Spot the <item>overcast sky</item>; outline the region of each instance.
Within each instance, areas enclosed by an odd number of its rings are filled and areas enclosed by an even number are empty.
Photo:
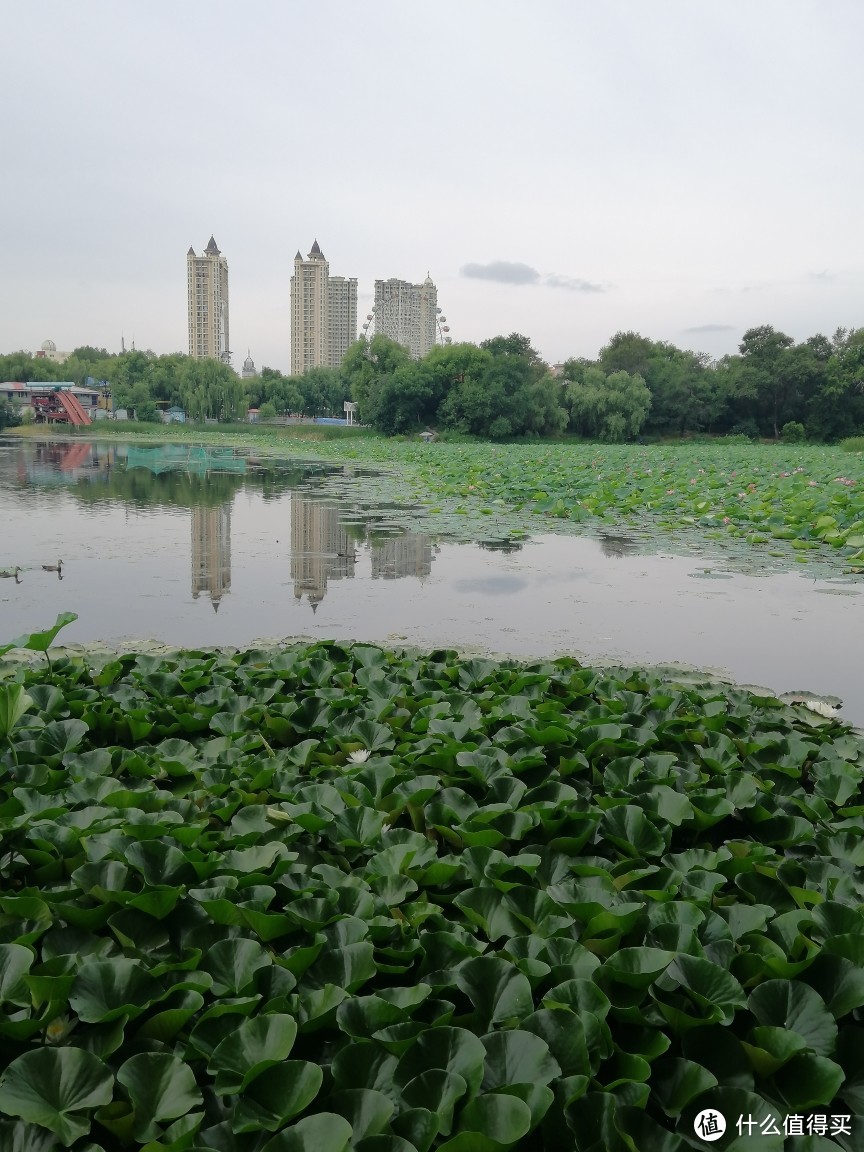
[[[334,274],[359,277],[361,316],[369,309],[374,278],[434,279],[453,339],[474,341],[515,330],[527,334],[548,361],[595,354],[616,330],[629,329],[718,355],[735,349],[745,328],[768,322],[798,338],[864,323],[864,148],[862,142],[864,7],[860,0],[599,0],[283,0],[2,0],[0,247],[0,352],[37,348],[49,336],[61,350],[88,343],[119,351],[121,335],[157,352],[187,351],[185,251],[204,248],[212,232],[229,263],[231,346],[238,366],[250,347],[257,366],[290,367],[289,283],[294,253],[318,239]]]

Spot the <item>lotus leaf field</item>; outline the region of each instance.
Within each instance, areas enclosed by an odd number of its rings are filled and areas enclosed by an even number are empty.
[[[114,1152],[428,1152],[679,1152],[701,1146],[692,1122],[703,1107],[722,1111],[732,1128],[715,1148],[860,1149],[864,1103],[864,743],[834,717],[738,689],[630,670],[591,670],[569,659],[531,665],[327,643],[258,650],[88,656],[49,650],[66,616],[53,629],[15,642],[38,653],[28,662],[7,651],[0,668],[0,1145],[3,1152]],[[737,1137],[733,1118],[810,1113],[851,1115],[851,1135]]]
[[[500,534],[521,537],[552,521],[556,531],[585,531],[596,525],[614,525],[647,534],[658,543],[673,538],[724,550],[748,567],[780,569],[807,564],[814,574],[859,575],[864,569],[864,454],[828,447],[709,443],[637,446],[582,444],[416,444],[368,441],[322,444],[316,450],[338,459],[396,466],[389,491],[403,504],[424,508],[432,527],[447,536],[473,538],[498,521]]]

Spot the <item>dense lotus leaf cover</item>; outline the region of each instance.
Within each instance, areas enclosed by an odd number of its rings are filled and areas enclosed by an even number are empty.
[[[629,670],[591,670],[569,660],[529,665],[321,643],[273,650],[53,657],[53,663],[0,663],[0,1149],[177,1152],[498,1152],[511,1147],[528,1152],[675,1152],[699,1146],[692,1119],[704,1107],[740,1113],[864,1112],[864,806],[864,743],[839,721],[740,690]],[[788,1149],[860,1148],[858,1134],[788,1142]],[[783,1147],[771,1136],[746,1145],[733,1131],[713,1147]]]
[[[438,443],[429,445],[372,440],[317,446],[315,450],[337,460],[375,462],[399,469],[395,475],[363,478],[364,498],[409,503],[411,509],[392,509],[388,515],[395,525],[425,528],[452,539],[515,538],[553,527],[555,532],[583,532],[612,525],[634,532],[650,541],[722,553],[733,568],[748,570],[783,570],[805,564],[815,575],[864,574],[864,455],[829,446],[747,444],[716,442],[645,445],[551,444]]]

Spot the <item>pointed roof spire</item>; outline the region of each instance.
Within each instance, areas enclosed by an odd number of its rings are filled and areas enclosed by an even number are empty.
[[[191,256],[193,257],[196,255],[193,246],[190,245],[189,250],[188,248],[187,256]]]
[[[318,243],[317,238],[313,241],[313,245],[311,250],[311,254],[321,254],[321,250]]]
[[[212,234],[204,253],[212,255],[219,255],[220,251],[217,246],[213,235]]]
[[[295,256],[295,261],[302,261],[302,256],[300,250],[298,249]]]

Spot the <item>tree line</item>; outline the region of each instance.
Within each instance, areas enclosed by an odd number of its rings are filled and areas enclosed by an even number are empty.
[[[357,402],[360,420],[388,435],[416,433],[428,427],[491,439],[556,436],[567,433],[614,443],[642,436],[677,436],[695,433],[831,441],[864,432],[864,329],[838,329],[831,338],[817,334],[800,343],[769,325],[748,329],[736,354],[717,359],[630,331],[616,333],[593,360],[576,357],[550,368],[524,335],[497,336],[477,344],[462,343],[436,347],[416,362],[403,347],[380,335],[354,342],[339,369],[315,369],[301,376],[288,376],[266,366],[258,377],[242,381],[229,366],[214,360],[196,360],[179,353],[160,356],[137,350],[114,355],[90,346],[78,347],[62,365],[21,352],[0,357],[0,380],[36,380],[107,381],[115,408],[135,409],[139,419],[159,419],[158,403],[181,406],[191,420],[242,420],[249,406],[259,409],[261,420],[282,415],[341,416],[346,399]]]

